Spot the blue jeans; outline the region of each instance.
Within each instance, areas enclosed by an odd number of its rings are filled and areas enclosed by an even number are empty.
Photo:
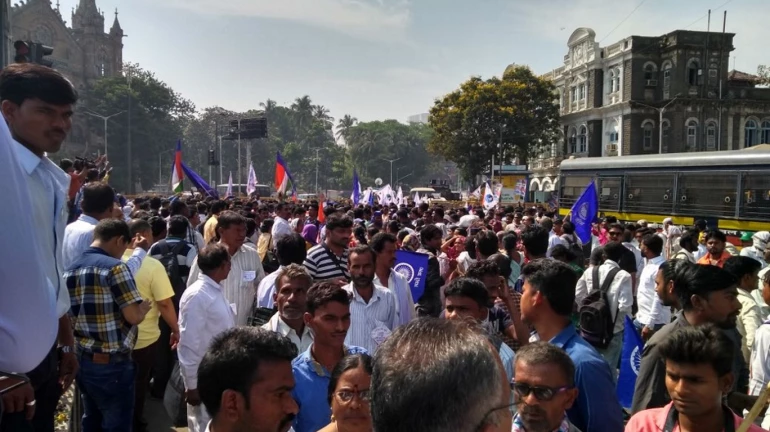
[[[134,362],[127,356],[123,359],[111,361],[107,364],[95,364],[92,359],[86,356],[80,356],[80,368],[77,375],[76,381],[80,390],[84,411],[82,422],[82,432],[98,431],[111,432],[132,432],[132,426],[134,403],[135,375],[136,371]]]
[[[633,319],[633,324],[635,328],[637,333],[640,335],[642,330],[645,325],[640,322],[637,319]],[[652,331],[656,331],[663,327],[665,325],[663,324],[655,324],[657,325],[652,326]]]

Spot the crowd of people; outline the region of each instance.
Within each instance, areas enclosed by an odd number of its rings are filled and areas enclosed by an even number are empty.
[[[223,200],[199,197],[119,196],[104,178],[110,172],[104,159],[91,166],[51,161],[69,130],[77,93],[59,73],[39,65],[12,65],[0,73],[2,159],[14,181],[2,191],[0,213],[11,229],[2,241],[0,323],[1,431],[53,431],[55,411],[62,394],[74,383],[82,400],[82,431],[147,431],[144,409],[147,397],[163,398],[170,416],[191,431],[402,432],[409,431],[582,432],[735,431],[770,380],[770,266],[769,232],[744,234],[740,252],[722,232],[699,221],[685,229],[668,218],[659,226],[644,221],[621,223],[611,217],[596,220],[589,240],[581,241],[573,224],[542,207],[471,208],[423,204],[412,206],[282,202],[254,197]],[[631,406],[622,407],[617,395],[619,364],[625,331],[633,330],[645,341]],[[415,298],[409,280],[394,270],[398,249],[425,254],[429,258],[423,293]],[[770,418],[759,416],[748,430],[766,431]]]

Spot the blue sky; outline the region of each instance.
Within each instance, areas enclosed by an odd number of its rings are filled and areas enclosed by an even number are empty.
[[[728,9],[727,31],[736,33],[736,69],[754,73],[759,63],[770,63],[765,43],[770,39],[770,26],[766,26],[767,0],[538,0],[96,0],[111,25],[115,8],[119,8],[121,25],[129,37],[125,38],[124,60],[141,64],[195,103],[199,109],[217,104],[233,110],[247,110],[270,98],[287,105],[296,97],[309,94],[315,103],[325,105],[336,119],[348,113],[364,121],[393,118],[403,121],[410,115],[428,111],[434,99],[456,88],[464,80],[474,75],[485,77],[500,75],[509,63],[527,64],[540,74],[562,65],[569,35],[577,27],[593,27],[603,47],[630,35],[660,35],[676,29],[706,30],[706,11],[712,7],[712,30],[721,30],[723,9]],[[61,0],[62,13],[69,22],[70,10],[79,0]],[[641,3],[640,7],[624,22],[625,18]]]

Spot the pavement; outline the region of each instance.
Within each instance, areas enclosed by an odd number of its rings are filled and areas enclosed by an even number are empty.
[[[174,428],[165,410],[162,400],[152,398],[148,396],[145,405],[144,415],[149,424],[148,432],[188,432],[188,428]]]

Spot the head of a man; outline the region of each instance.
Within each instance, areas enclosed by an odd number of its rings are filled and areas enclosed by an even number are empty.
[[[348,268],[353,284],[356,288],[367,288],[371,286],[375,275],[376,255],[374,251],[367,245],[360,245],[349,251]]]
[[[183,216],[179,215],[169,217],[167,236],[169,237],[173,237],[178,239],[182,239],[186,238],[189,226],[189,220]]]
[[[443,234],[440,228],[432,224],[429,224],[424,226],[420,232],[420,239],[423,246],[424,247],[429,250],[437,250],[441,248],[442,238]]]
[[[741,307],[741,303],[738,299],[737,281],[730,273],[716,266],[704,265],[694,265],[677,271],[673,289],[684,312],[697,316],[698,321],[712,323],[722,328],[729,329],[735,328]]]
[[[481,322],[489,316],[489,297],[488,290],[481,281],[467,277],[453,279],[446,287],[444,291],[445,295],[445,318],[452,320],[468,320],[474,322]]]
[[[476,250],[477,254],[480,258],[484,259],[498,252],[499,248],[499,243],[497,235],[492,230],[482,230],[476,234],[475,238],[476,240]]]
[[[495,298],[500,297],[500,290],[505,282],[500,275],[500,270],[498,266],[494,261],[486,260],[481,260],[470,265],[466,273],[466,277],[482,282],[488,292],[488,300],[487,305],[490,307]]]
[[[329,244],[339,248],[346,249],[350,242],[352,234],[353,225],[353,221],[349,216],[342,214],[335,213],[327,218],[326,227],[326,240]]]
[[[722,396],[730,392],[735,378],[732,369],[734,353],[734,344],[725,333],[713,325],[679,327],[659,344],[659,351],[665,362],[665,384],[672,401],[680,416],[696,419],[704,419],[704,414],[712,413],[716,410],[721,410]],[[723,420],[719,416],[718,421],[721,429]],[[702,426],[714,427],[718,425],[714,424]]]
[[[761,269],[761,265],[760,262],[750,257],[744,256],[734,256],[729,258],[724,262],[723,269],[732,275],[738,283],[738,287],[747,291],[751,291],[757,288],[759,279],[758,274]]]
[[[321,282],[315,284],[308,290],[306,300],[306,311],[304,315],[304,323],[313,330],[315,346],[329,349],[342,350],[347,332],[350,326],[351,315],[350,310],[350,294],[337,284],[330,282]]]
[[[302,265],[307,255],[307,251],[305,239],[299,233],[292,233],[282,237],[275,243],[277,260],[281,266],[287,266],[291,264],[295,264]]]
[[[0,73],[0,110],[14,138],[38,157],[42,157],[44,153],[55,153],[59,151],[72,125],[73,107],[79,98],[72,84],[59,72],[53,69],[32,63],[20,63],[7,66]]]
[[[231,269],[231,258],[228,250],[224,245],[217,243],[211,243],[200,250],[197,259],[198,265],[202,273],[218,283],[227,278]]]
[[[115,192],[108,184],[101,182],[92,182],[83,186],[82,195],[81,208],[84,214],[99,220],[112,217],[115,206]]]
[[[399,432],[411,430],[425,432],[466,431],[495,432],[509,432],[512,428],[510,385],[499,357],[483,332],[478,328],[462,321],[422,318],[399,327],[375,352],[372,380],[372,399],[371,404],[374,429],[380,432]],[[457,388],[462,389],[462,395],[458,397]],[[433,400],[429,405],[425,400]]]
[[[714,229],[706,231],[705,236],[706,246],[709,254],[713,257],[717,258],[721,256],[725,249],[726,244],[727,240],[726,236],[721,230]]]
[[[575,298],[575,287],[577,283],[577,275],[567,264],[553,260],[542,259],[530,262],[522,270],[522,275],[524,279],[523,290],[521,301],[521,318],[534,326],[543,320],[548,320],[558,317],[566,318],[571,315]]]
[[[285,203],[279,203],[276,205],[275,212],[276,216],[280,217],[286,220],[290,219],[291,217],[291,207],[289,204]]]
[[[643,237],[640,248],[643,256],[648,259],[652,259],[661,256],[663,249],[664,244],[663,239],[659,236],[655,234],[648,234]]]
[[[134,219],[128,222],[129,232],[132,239],[138,235],[146,238],[150,244],[154,243],[153,233],[152,226],[149,221],[142,219]]]
[[[371,239],[369,245],[377,256],[376,262],[380,266],[387,266],[387,268],[394,268],[396,261],[397,239],[395,235],[389,233],[381,232],[374,235]]]
[[[235,327],[217,335],[201,361],[198,371],[198,388],[202,401],[212,420],[212,424],[217,430],[261,432],[285,432],[289,430],[298,411],[298,407],[291,394],[295,384],[291,364],[297,353],[297,348],[290,340],[277,333],[256,327]]]
[[[277,306],[279,314],[285,321],[291,321],[302,320],[307,307],[307,292],[312,284],[312,279],[310,275],[303,266],[296,264],[290,264],[280,269],[276,281],[276,287],[273,296],[273,301]]]
[[[569,356],[563,349],[544,341],[539,341],[521,347],[517,353],[515,363],[513,390],[514,399],[517,403],[518,413],[527,431],[551,431],[558,430],[565,417],[565,411],[572,407],[578,395],[574,382],[575,370],[574,364]]]
[[[237,212],[225,210],[219,213],[217,220],[217,233],[221,242],[231,248],[236,249],[240,248],[243,244],[246,238],[247,228],[246,219]]]
[[[679,239],[679,245],[684,249],[690,252],[694,252],[698,250],[698,233],[695,229],[691,229],[685,231]]]
[[[94,230],[94,239],[92,246],[100,248],[116,259],[121,259],[126,250],[130,244],[132,239],[129,228],[126,222],[116,219],[102,219],[96,226]]]
[[[674,289],[677,278],[677,274],[681,274],[685,272],[688,267],[695,265],[685,260],[673,259],[665,262],[660,265],[655,278],[656,288],[656,293],[661,302],[664,306],[671,307],[680,308],[679,301]]]
[[[539,226],[531,226],[521,233],[521,241],[524,247],[524,252],[526,257],[531,260],[545,257],[548,250],[549,232]]]

